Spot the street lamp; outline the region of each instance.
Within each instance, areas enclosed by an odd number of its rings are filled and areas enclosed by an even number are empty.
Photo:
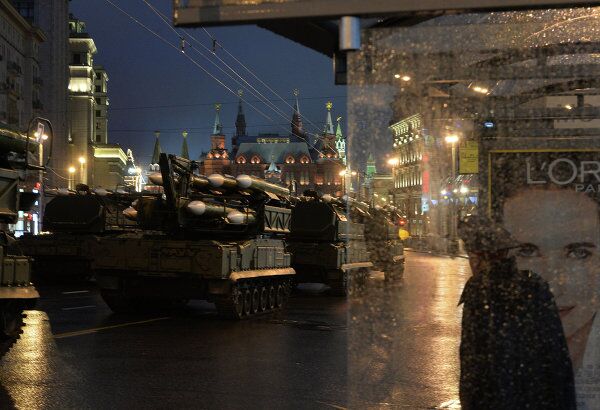
[[[82,156],[81,155],[78,159],[78,161],[80,164],[80,183],[86,183],[86,181],[84,178],[84,166],[86,163],[86,158]]]
[[[44,202],[44,173],[45,169],[44,158],[44,141],[48,140],[49,136],[46,130],[46,125],[51,137],[53,134],[52,123],[47,119],[40,117],[33,117],[28,124],[26,147],[25,151],[26,153],[26,170],[31,169],[38,169],[39,187],[38,191],[39,195],[38,204],[38,232],[41,231],[41,221],[43,220]],[[31,166],[28,161],[29,155],[29,142],[34,139],[38,144],[38,166]],[[50,148],[48,158],[48,163],[52,155],[52,139],[50,142]],[[32,134],[34,138],[30,138]]]
[[[74,175],[76,171],[76,169],[74,166],[70,166],[68,169],[69,174],[68,183],[68,187],[69,189],[73,189],[74,181]]]

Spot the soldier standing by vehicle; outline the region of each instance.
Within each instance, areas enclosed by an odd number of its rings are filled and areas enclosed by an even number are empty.
[[[459,235],[465,243],[473,274],[465,286],[460,302],[464,304],[460,353],[461,374],[460,379],[460,396],[462,409],[576,409],[573,371],[557,308],[547,283],[537,273],[518,269],[514,257],[509,257],[509,250],[519,246],[506,230],[481,216],[470,216],[459,225]]]

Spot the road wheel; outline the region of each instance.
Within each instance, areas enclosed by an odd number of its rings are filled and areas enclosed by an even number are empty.
[[[234,286],[230,295],[217,297],[215,300],[215,303],[219,316],[230,319],[236,319],[238,320],[244,318],[244,293],[236,286]]]
[[[269,298],[268,291],[266,287],[262,286],[260,289],[260,311],[266,311],[268,308],[269,302]]]
[[[272,284],[268,289],[268,307],[271,311],[277,307],[276,296],[276,292],[275,288]]]
[[[279,308],[283,306],[285,298],[285,290],[283,285],[281,284],[277,284],[276,287],[276,299],[275,297],[276,302],[275,303],[277,308]]]
[[[252,313],[252,295],[250,290],[246,288],[243,292],[244,301],[243,306],[244,316],[250,316]]]
[[[260,293],[258,288],[257,287],[253,287],[251,293],[252,291],[252,314],[257,314],[260,310]]]
[[[22,332],[22,327],[24,326],[22,309],[18,301],[6,301],[0,304],[0,359],[9,350],[19,337]]]
[[[347,296],[349,294],[350,276],[348,272],[341,272],[341,276],[338,280],[330,282],[330,289],[329,293],[334,296],[338,296],[343,297]]]

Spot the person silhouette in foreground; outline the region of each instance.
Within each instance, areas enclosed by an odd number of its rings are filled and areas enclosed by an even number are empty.
[[[468,254],[473,275],[465,285],[459,304],[463,304],[462,330],[460,350],[460,362],[461,370],[459,392],[462,410],[509,409],[554,409],[567,410],[576,409],[573,370],[558,311],[548,284],[537,273],[517,269],[515,258],[508,255],[511,250],[519,245],[504,228],[481,216],[470,216],[459,224],[458,231]]]

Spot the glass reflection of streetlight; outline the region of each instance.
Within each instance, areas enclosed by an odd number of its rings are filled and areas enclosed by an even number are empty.
[[[457,231],[456,226],[457,220],[455,199],[453,197],[450,202],[450,227],[449,231],[450,235],[450,253],[455,253],[458,248],[457,239]],[[456,146],[459,141],[459,136],[456,134],[450,134],[445,137],[445,142],[451,145],[451,151],[452,161],[451,165],[452,177],[452,186],[454,186],[456,182]],[[458,190],[454,188],[453,192],[457,194]]]
[[[74,166],[70,166],[68,169],[69,174],[68,183],[68,187],[69,189],[73,189],[74,175],[76,171],[76,169]]]
[[[84,166],[86,163],[86,158],[82,156],[81,155],[78,159],[78,160],[80,164],[80,183],[86,183],[86,181],[84,178]]]

